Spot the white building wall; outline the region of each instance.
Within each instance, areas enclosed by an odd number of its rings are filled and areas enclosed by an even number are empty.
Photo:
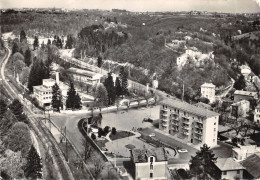
[[[224,175],[224,172],[222,172],[221,179],[232,179],[230,180],[235,179],[237,178],[235,177],[239,177],[239,179],[242,179],[243,177],[243,170],[233,170],[229,171],[225,171],[226,173],[226,175]],[[239,175],[238,173],[239,171]]]
[[[255,111],[254,118],[254,122],[259,123],[260,123],[260,108],[256,108]]]
[[[203,143],[206,143],[208,146],[213,147],[217,145],[218,126],[219,117],[217,116],[213,117],[211,117],[204,120],[203,127]]]
[[[209,99],[211,104],[212,103],[215,101],[215,88],[211,87],[206,87],[202,86],[201,89],[201,96]]]

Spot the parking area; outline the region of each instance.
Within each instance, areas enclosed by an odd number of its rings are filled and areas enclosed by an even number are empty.
[[[106,126],[114,127],[119,130],[129,131],[134,129],[141,128],[150,127],[154,126],[151,123],[147,122],[143,122],[144,117],[145,118],[149,118],[154,119],[154,120],[159,119],[159,112],[160,106],[155,106],[151,108],[150,107],[146,108],[145,107],[137,109],[130,109],[127,111],[120,111],[111,113],[103,114],[101,115],[103,116],[102,120],[102,124],[101,125],[103,129]]]

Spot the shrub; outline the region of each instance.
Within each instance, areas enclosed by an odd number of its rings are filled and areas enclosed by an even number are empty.
[[[99,128],[98,131],[98,136],[99,138],[104,135],[104,132],[102,128]]]
[[[91,137],[94,141],[96,139],[96,135],[93,133],[92,132]]]
[[[117,132],[115,127],[113,127],[112,130],[112,135],[115,135]]]
[[[107,125],[104,129],[104,133],[105,135],[109,133],[110,129],[109,125],[108,127]]]

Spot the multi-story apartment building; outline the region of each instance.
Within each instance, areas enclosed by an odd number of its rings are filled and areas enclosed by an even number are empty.
[[[215,85],[211,83],[205,83],[201,85],[201,97],[205,97],[205,98],[209,99],[210,103],[213,103],[215,100]]]
[[[164,148],[155,148],[153,149],[134,149],[130,151],[131,153],[131,159],[135,166],[135,179],[161,179],[167,179],[167,173],[168,169],[167,168],[168,162],[166,153]]]
[[[218,127],[219,118],[219,114],[204,108],[199,107],[177,100],[170,99],[166,99],[161,102],[160,114],[159,129],[172,135],[187,143],[199,144],[203,144],[205,143],[209,146],[213,147],[217,145]]]

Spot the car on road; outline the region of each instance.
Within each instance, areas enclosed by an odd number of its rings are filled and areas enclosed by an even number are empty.
[[[178,149],[176,150],[180,153],[187,153],[189,151],[186,149]]]
[[[153,137],[155,137],[155,135],[156,134],[152,133],[148,136]]]

